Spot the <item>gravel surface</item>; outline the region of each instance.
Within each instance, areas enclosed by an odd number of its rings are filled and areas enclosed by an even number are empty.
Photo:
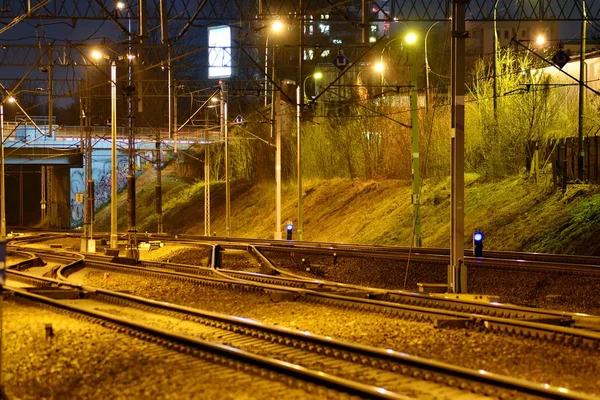
[[[555,272],[530,272],[501,268],[495,269],[488,267],[468,266],[468,292],[499,296],[499,302],[518,304],[526,306],[600,315],[600,297],[597,292],[600,285],[600,277],[578,275],[573,273]],[[392,289],[418,290],[417,283],[446,283],[447,266],[422,263],[411,261],[407,270],[407,261],[379,258],[338,258],[335,265],[332,257],[306,255],[296,252],[290,257],[288,253],[274,252],[265,252],[266,256],[278,267],[287,269],[296,274],[317,278],[352,284]]]
[[[158,345],[134,338],[97,325],[48,310],[9,300],[3,302],[3,367],[6,392],[13,399],[196,399],[271,399],[276,396],[299,399],[321,398],[277,382],[267,382],[255,375],[237,372],[232,369],[168,350]],[[49,338],[46,334],[46,324],[51,324],[54,336]]]
[[[114,290],[126,290],[140,296],[202,309],[257,319],[264,322],[344,339],[353,342],[393,349],[415,355],[432,358],[473,369],[481,369],[534,381],[600,395],[600,378],[597,373],[600,368],[600,356],[597,352],[529,339],[463,330],[437,330],[430,324],[406,321],[370,313],[344,310],[329,306],[289,302],[273,303],[265,296],[254,293],[240,292],[166,280],[152,280],[137,276],[112,272],[107,280],[102,270],[82,270],[78,276],[84,284]]]
[[[212,251],[211,247],[207,246],[172,245],[167,245],[158,249],[150,251],[140,252],[140,260],[155,261],[166,261],[176,263],[208,267]]]

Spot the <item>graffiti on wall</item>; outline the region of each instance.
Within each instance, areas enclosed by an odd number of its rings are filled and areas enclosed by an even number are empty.
[[[94,154],[92,161],[92,178],[95,182],[94,197],[94,209],[97,210],[110,201],[112,180],[111,173],[111,158],[109,153],[104,156]],[[70,176],[71,180],[70,188],[71,218],[71,227],[75,228],[83,225],[84,203],[76,201],[76,193],[84,193],[85,187],[85,183],[84,168],[72,168]],[[128,167],[127,156],[123,154],[117,156],[117,187],[119,192],[127,187],[127,171]],[[156,161],[155,157],[156,153],[155,150],[138,151],[136,159],[137,171],[142,171],[154,167]],[[161,151],[161,169],[173,158],[172,152],[167,152]]]
[[[111,161],[110,157],[105,157],[101,158],[93,158],[92,163],[92,178],[95,182],[94,193],[94,209],[97,210],[111,200],[111,187],[112,183],[111,170]],[[76,202],[76,193],[84,193],[85,187],[84,168],[71,168],[70,200],[71,206],[71,227],[75,228],[83,225],[83,216],[84,206],[83,202]],[[127,187],[127,161],[126,156],[117,158],[117,189],[119,192]]]

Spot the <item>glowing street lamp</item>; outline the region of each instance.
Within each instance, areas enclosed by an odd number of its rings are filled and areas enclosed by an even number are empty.
[[[264,104],[266,108],[268,101],[268,61],[269,55],[268,51],[269,45],[269,38],[271,33],[279,33],[284,30],[285,26],[281,21],[275,20],[271,26],[269,32],[267,33],[265,45],[265,55],[264,72],[265,77],[264,79],[265,93],[265,97]],[[274,70],[274,59],[272,69]],[[271,78],[274,79],[273,75]]]
[[[323,76],[324,75],[320,72],[315,72],[315,73],[306,77],[303,82],[303,94],[305,99],[307,98],[306,94],[306,90],[305,85],[307,80],[312,77],[315,80],[315,97],[318,93],[318,88],[317,83],[316,81],[322,78]]]
[[[544,35],[541,34],[537,36],[535,41],[536,45],[541,46],[542,46],[546,43],[546,39]]]

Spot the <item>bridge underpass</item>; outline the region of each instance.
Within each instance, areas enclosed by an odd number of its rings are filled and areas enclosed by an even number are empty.
[[[48,125],[37,125],[40,130],[26,122],[4,122],[5,139],[6,213],[7,226],[36,226],[41,224],[46,227],[58,229],[68,229],[83,225],[83,202],[77,200],[77,195],[84,193],[85,183],[81,128],[70,126],[53,126],[53,135],[47,135]],[[110,127],[96,125],[92,130],[92,178],[95,182],[94,208],[98,209],[110,201],[111,171],[111,152]],[[166,161],[172,156],[173,142],[168,139],[168,133],[148,128],[136,128],[136,165],[139,170],[155,162],[156,132],[161,139],[161,161]],[[128,160],[128,141],[124,128],[118,128],[117,143],[117,186],[119,191],[125,189]],[[194,131],[180,133],[179,148],[183,150],[195,143],[202,143],[207,140],[211,143],[220,141],[219,132],[199,135]]]
[[[24,147],[12,150],[8,145],[5,151],[5,167],[6,219],[8,226],[35,226],[39,224],[44,224],[52,228],[65,229],[71,227],[71,169],[83,167],[83,158],[79,149],[28,148]]]

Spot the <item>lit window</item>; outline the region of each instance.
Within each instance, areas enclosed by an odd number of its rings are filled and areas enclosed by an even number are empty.
[[[334,39],[332,40],[333,44],[337,44],[340,45],[342,44],[342,40],[340,39]]]
[[[321,52],[321,58],[324,58],[329,56],[330,55],[330,51],[329,50],[325,50]]]
[[[370,37],[369,38],[369,42],[371,43],[375,43],[377,40],[377,38],[372,36]]]
[[[304,60],[313,60],[314,58],[314,50],[312,49],[305,49],[304,52]]]
[[[371,25],[370,27],[370,31],[373,32],[377,32],[378,30],[378,26],[376,25]]]
[[[324,35],[329,35],[329,29],[331,27],[327,24],[319,24],[319,28],[321,33]]]
[[[321,14],[321,20],[328,20],[329,18],[329,14]]]

